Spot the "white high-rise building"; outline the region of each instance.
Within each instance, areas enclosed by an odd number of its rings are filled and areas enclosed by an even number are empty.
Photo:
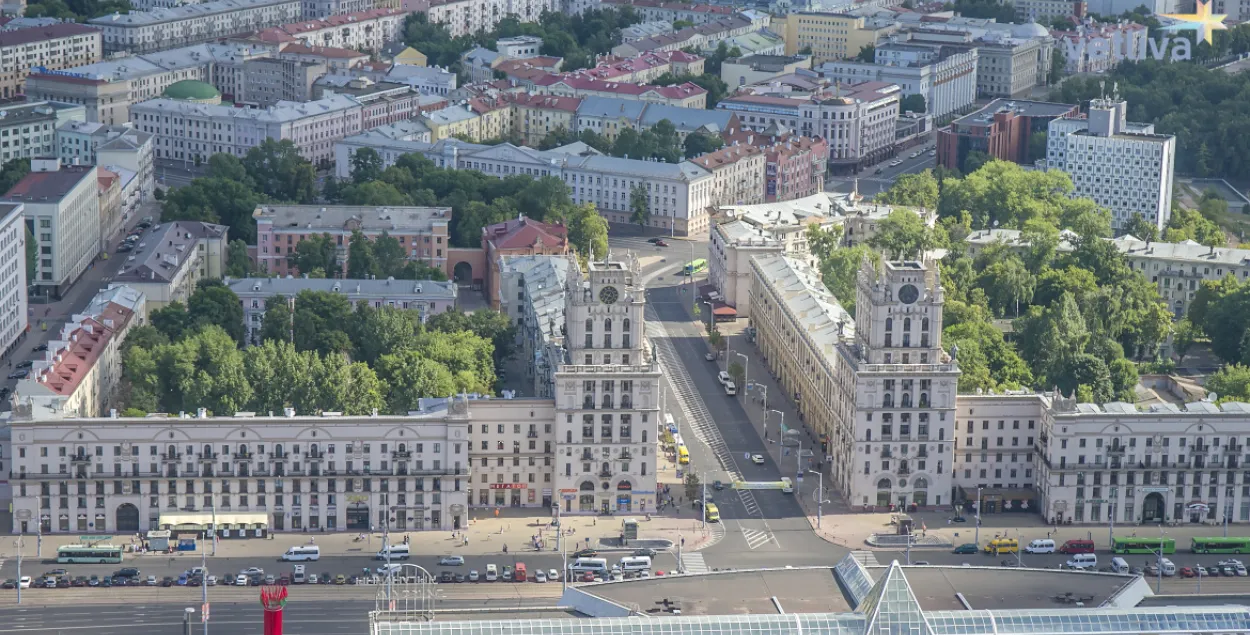
[[[1113,229],[1123,230],[1135,214],[1143,217],[1162,230],[1170,216],[1176,143],[1175,136],[1155,134],[1153,125],[1126,122],[1127,103],[1117,97],[1091,100],[1088,119],[1055,119],[1048,127],[1047,167],[1063,170],[1071,176],[1074,186],[1073,196],[1086,197],[1111,210]]]
[[[27,325],[27,274],[24,214],[24,205],[20,203],[2,203],[0,207],[0,353],[6,354],[16,346]]]
[[[592,262],[585,272],[575,266],[570,268],[565,286],[566,361],[555,373],[554,390],[556,416],[555,445],[555,480],[564,512],[646,512],[656,508],[656,446],[654,434],[661,416],[659,407],[661,371],[644,336],[645,296],[636,259],[628,262]]]

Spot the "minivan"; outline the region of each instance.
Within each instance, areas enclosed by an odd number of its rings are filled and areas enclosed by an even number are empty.
[[[485,572],[485,580],[488,582],[493,582],[497,581],[499,576],[498,571],[497,565],[493,564],[487,564]]]
[[[320,550],[318,546],[314,545],[291,546],[280,558],[284,561],[296,562],[297,561],[315,561],[319,560],[320,554]]]
[[[1080,553],[1073,554],[1072,558],[1068,560],[1066,564],[1068,568],[1075,569],[1092,569],[1097,567],[1097,556],[1093,553]]]
[[[306,580],[305,568],[304,565],[295,565],[292,580],[293,584],[304,584]]]
[[[1051,539],[1035,539],[1030,542],[1025,549],[1025,552],[1031,554],[1050,554],[1055,552],[1056,548],[1055,541]]]
[[[652,561],[650,557],[644,556],[629,556],[621,559],[619,563],[620,569],[627,572],[634,571],[649,570],[652,565]]]
[[[405,544],[392,544],[381,550],[376,554],[375,559],[382,560],[387,560],[389,555],[389,560],[406,560],[410,557],[409,545]]]
[[[1011,553],[1016,553],[1019,548],[1017,539],[1013,538],[996,538],[987,543],[984,548],[984,552],[988,554]]]
[[[1170,577],[1176,575],[1177,570],[1175,564],[1170,560],[1166,558],[1162,558],[1160,562],[1162,575]]]
[[[596,573],[605,573],[608,569],[608,562],[606,558],[598,558],[589,557],[585,558],[577,558],[570,567],[570,570],[577,573],[589,572]]]
[[[1095,552],[1095,546],[1093,540],[1083,539],[1066,540],[1059,549],[1060,553],[1068,554],[1091,553]]]
[[[1121,574],[1126,574],[1130,572],[1131,568],[1125,559],[1117,556],[1112,558],[1111,565],[1113,572]]]

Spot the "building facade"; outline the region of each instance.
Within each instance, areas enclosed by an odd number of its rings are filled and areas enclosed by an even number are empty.
[[[280,101],[296,102],[309,101],[313,95],[313,84],[319,78],[327,74],[329,69],[325,64],[312,61],[287,58],[259,58],[243,62],[244,79],[238,99],[243,102],[265,108],[275,105]]]
[[[827,62],[818,69],[821,75],[832,82],[855,83],[870,81],[898,84],[903,97],[918,94],[925,98],[926,112],[936,120],[961,112],[972,106],[976,98],[978,54],[977,49],[959,49],[951,47],[905,43],[888,43],[876,48],[875,63],[851,62],[847,61]]]
[[[0,147],[0,156],[6,162],[12,159],[56,156],[56,132],[61,116],[56,107],[46,102],[0,105],[0,139],[4,140]]]
[[[25,79],[32,69],[43,71],[56,71],[97,62],[102,58],[102,35],[100,30],[71,22],[52,25],[0,31],[0,98],[8,99],[25,93]]]
[[[87,23],[103,32],[103,52],[149,53],[175,47],[182,47],[259,30],[296,20],[301,17],[301,0],[213,0],[213,1],[170,8],[159,8],[148,11],[133,11],[127,14],[114,14],[91,19]]]
[[[784,16],[785,55],[795,55],[809,46],[814,64],[832,60],[843,60],[856,57],[865,46],[878,46],[899,27],[891,21],[880,21],[850,14],[810,12],[794,12]]]
[[[287,259],[295,252],[299,243],[311,236],[329,234],[338,246],[338,262],[345,270],[352,231],[359,230],[372,241],[384,232],[399,241],[408,258],[446,271],[449,242],[448,226],[451,215],[451,208],[342,206],[267,205],[259,207],[252,214],[257,223],[257,272],[284,275],[300,273]]]
[[[41,294],[58,299],[82,274],[99,254],[100,214],[97,171],[95,166],[61,166],[58,159],[34,158],[31,163],[32,172],[26,175],[4,195],[3,201],[23,204],[27,222],[38,244],[39,255],[34,280],[28,281]]]
[[[297,42],[310,47],[329,47],[364,51],[379,52],[388,44],[400,38],[406,13],[398,9],[386,8],[373,8],[362,11],[291,22],[262,30],[253,37],[259,41],[280,43]]]
[[[19,404],[15,410],[14,485],[14,529],[21,533],[133,533],[181,525],[209,528],[215,514],[226,536],[260,535],[268,531],[366,531],[387,525],[393,530],[450,530],[468,527],[469,414],[466,400],[457,397],[406,416],[344,416],[336,412],[313,416],[234,413],[230,416],[210,416],[201,409],[197,415],[137,418],[34,419],[30,407]]]
[[[731,145],[689,160],[693,163],[711,172],[713,180],[713,193],[712,205],[718,207],[726,205],[749,205],[764,202],[767,160],[767,154],[762,150],[751,145]]]
[[[375,308],[389,307],[415,311],[421,323],[425,323],[430,316],[456,308],[457,288],[454,282],[363,279],[291,278],[261,278],[225,279],[226,285],[239,297],[243,307],[246,342],[257,345],[266,310],[266,301],[276,296],[286,298],[293,304],[297,295],[304,290],[344,295],[353,306],[363,302]]]
[[[505,257],[529,255],[565,256],[570,250],[566,227],[561,223],[545,223],[521,216],[516,219],[483,227],[481,238],[481,247],[486,257],[488,272],[484,294],[491,303],[493,309],[500,310],[502,263]]]
[[[23,203],[0,203],[0,308],[0,341],[0,352],[6,355],[19,346],[28,324],[27,305],[26,228]]]
[[[179,220],[164,224],[139,243],[114,278],[114,282],[127,285],[143,293],[146,299],[146,307],[149,312],[177,301],[185,305],[200,280],[211,278],[221,278],[225,270],[226,249],[228,244],[227,226],[200,222]]]
[[[1140,216],[1163,231],[1170,217],[1176,145],[1176,136],[1155,134],[1152,125],[1131,124],[1126,121],[1127,103],[1117,98],[1092,100],[1087,119],[1056,119],[1048,125],[1047,167],[1063,170],[1072,177],[1074,188],[1072,195],[1091,199],[1111,211],[1112,228],[1122,230],[1133,216]]]
[[[1080,114],[1079,106],[1074,105],[1022,100],[996,99],[981,109],[957,119],[937,132],[937,160],[939,165],[953,169],[960,169],[969,152],[981,152],[997,159],[1028,165],[1040,157],[1031,156],[1030,141],[1036,133],[1046,133],[1050,122],[1058,118],[1077,118]]]

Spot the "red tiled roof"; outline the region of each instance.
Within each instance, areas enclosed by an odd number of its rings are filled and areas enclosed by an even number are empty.
[[[535,108],[542,108],[554,110],[561,110],[567,112],[575,112],[582,102],[582,98],[545,95],[537,95],[525,93],[520,93],[507,96],[509,100],[518,105]]]
[[[398,9],[383,8],[369,10],[339,15],[334,15],[319,19],[307,20],[284,24],[276,28],[293,35],[362,22],[389,16],[403,15],[405,12]]]
[[[342,58],[369,57],[364,53],[350,49],[334,47],[314,46],[308,46],[301,43],[295,42],[282,47],[280,53],[285,53],[309,55],[313,55],[331,58]]]
[[[730,145],[692,159],[692,162],[708,170],[714,170],[737,162],[749,156],[762,154],[762,150],[751,145],[742,145],[736,146]]]
[[[108,342],[134,315],[130,309],[110,301],[99,316],[85,318],[72,333],[67,347],[51,353],[61,358],[34,378],[37,382],[59,395],[69,395],[75,391],[107,347]]]
[[[706,90],[691,82],[668,86],[661,86],[605,81],[579,73],[549,74],[533,81],[536,86],[550,86],[562,84],[574,90],[580,90],[630,95],[641,95],[652,92],[669,99],[679,99],[704,94]]]
[[[627,5],[636,7],[653,8],[688,11],[729,15],[737,11],[735,7],[673,2],[665,2],[658,0],[605,0],[605,2],[612,4]]]
[[[567,247],[567,229],[564,225],[545,223],[523,217],[488,226],[483,228],[483,238],[494,245],[496,250],[529,248],[537,245],[548,248]]]
[[[61,166],[59,170],[28,173],[5,194],[3,198],[17,202],[54,202],[60,200],[75,188],[89,173],[94,177],[96,173],[96,166]]]

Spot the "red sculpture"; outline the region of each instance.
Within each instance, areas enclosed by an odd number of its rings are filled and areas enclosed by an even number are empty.
[[[261,603],[264,610],[264,622],[263,631],[264,635],[283,635],[283,611],[288,597],[288,588],[280,586],[264,586],[261,591]]]

